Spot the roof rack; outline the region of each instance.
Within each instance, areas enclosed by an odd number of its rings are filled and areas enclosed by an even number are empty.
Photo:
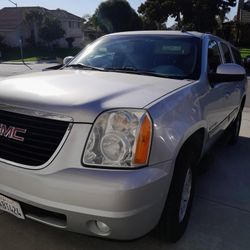
[[[184,33],[187,32],[184,26],[182,26],[181,31],[182,32]]]

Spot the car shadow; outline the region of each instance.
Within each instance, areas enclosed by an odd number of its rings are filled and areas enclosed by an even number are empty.
[[[117,241],[85,236],[80,234],[73,233],[60,230],[28,220],[18,220],[12,216],[7,214],[0,215],[0,222],[2,226],[0,229],[2,249],[22,249],[29,250],[34,249],[38,250],[42,249],[53,250],[79,250],[85,249],[92,250],[98,249],[107,250],[138,250],[142,249],[153,250],[167,249],[171,250],[186,249],[232,249],[233,244],[239,249],[247,249],[246,246],[250,244],[248,235],[249,231],[247,227],[250,223],[250,216],[246,218],[246,213],[241,217],[231,212],[238,208],[242,211],[250,211],[250,204],[249,200],[250,188],[249,182],[250,178],[250,138],[244,137],[240,137],[238,143],[233,146],[227,145],[227,138],[222,137],[204,161],[207,165],[207,171],[202,174],[198,179],[197,183],[193,209],[189,225],[183,238],[176,244],[167,244],[157,239],[157,230],[153,231],[144,237],[131,241]],[[220,247],[224,244],[225,248]]]
[[[250,161],[250,138],[248,137],[239,136],[238,142],[234,145],[230,145],[229,143],[229,139],[228,135],[223,135],[214,145],[210,151],[204,156],[199,164],[198,168],[201,168],[200,175],[206,174],[208,170],[209,171],[213,171],[213,168],[216,168],[216,161],[217,161],[222,157],[224,158],[225,156],[230,157],[232,164],[236,164],[240,163],[237,161],[245,162],[248,164],[248,161]]]
[[[202,198],[225,204],[226,205],[235,207],[250,212],[250,199],[249,201],[250,187],[249,183],[250,177],[250,138],[246,137],[240,136],[237,144],[233,145],[227,145],[227,139],[223,138],[216,144],[214,148],[200,164],[204,164],[206,171],[198,178],[196,192],[196,197]]]

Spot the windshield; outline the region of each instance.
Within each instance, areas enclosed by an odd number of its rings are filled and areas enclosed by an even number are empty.
[[[103,70],[156,76],[183,79],[197,79],[199,75],[199,44],[200,39],[193,37],[163,35],[112,35],[100,39],[95,42],[84,49],[68,66],[81,65],[79,64],[86,66],[83,68],[98,68]]]

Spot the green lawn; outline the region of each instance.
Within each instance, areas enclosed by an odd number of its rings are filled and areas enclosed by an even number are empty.
[[[23,61],[28,62],[36,62],[41,60],[40,57],[28,57],[23,59],[25,60]],[[18,59],[16,60],[11,60],[14,62],[22,62],[22,59]]]
[[[245,57],[250,56],[250,48],[240,48],[240,51],[242,58],[247,58]]]

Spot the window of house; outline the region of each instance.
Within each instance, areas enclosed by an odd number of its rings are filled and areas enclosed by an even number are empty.
[[[69,28],[72,28],[72,22],[71,21],[67,22],[69,23]]]
[[[208,72],[211,73],[215,73],[217,69],[218,66],[222,63],[221,56],[218,44],[216,41],[211,40],[209,43],[208,50]]]
[[[221,43],[221,45],[222,49],[225,62],[226,63],[231,63],[233,62],[229,47],[225,44],[223,43]]]

